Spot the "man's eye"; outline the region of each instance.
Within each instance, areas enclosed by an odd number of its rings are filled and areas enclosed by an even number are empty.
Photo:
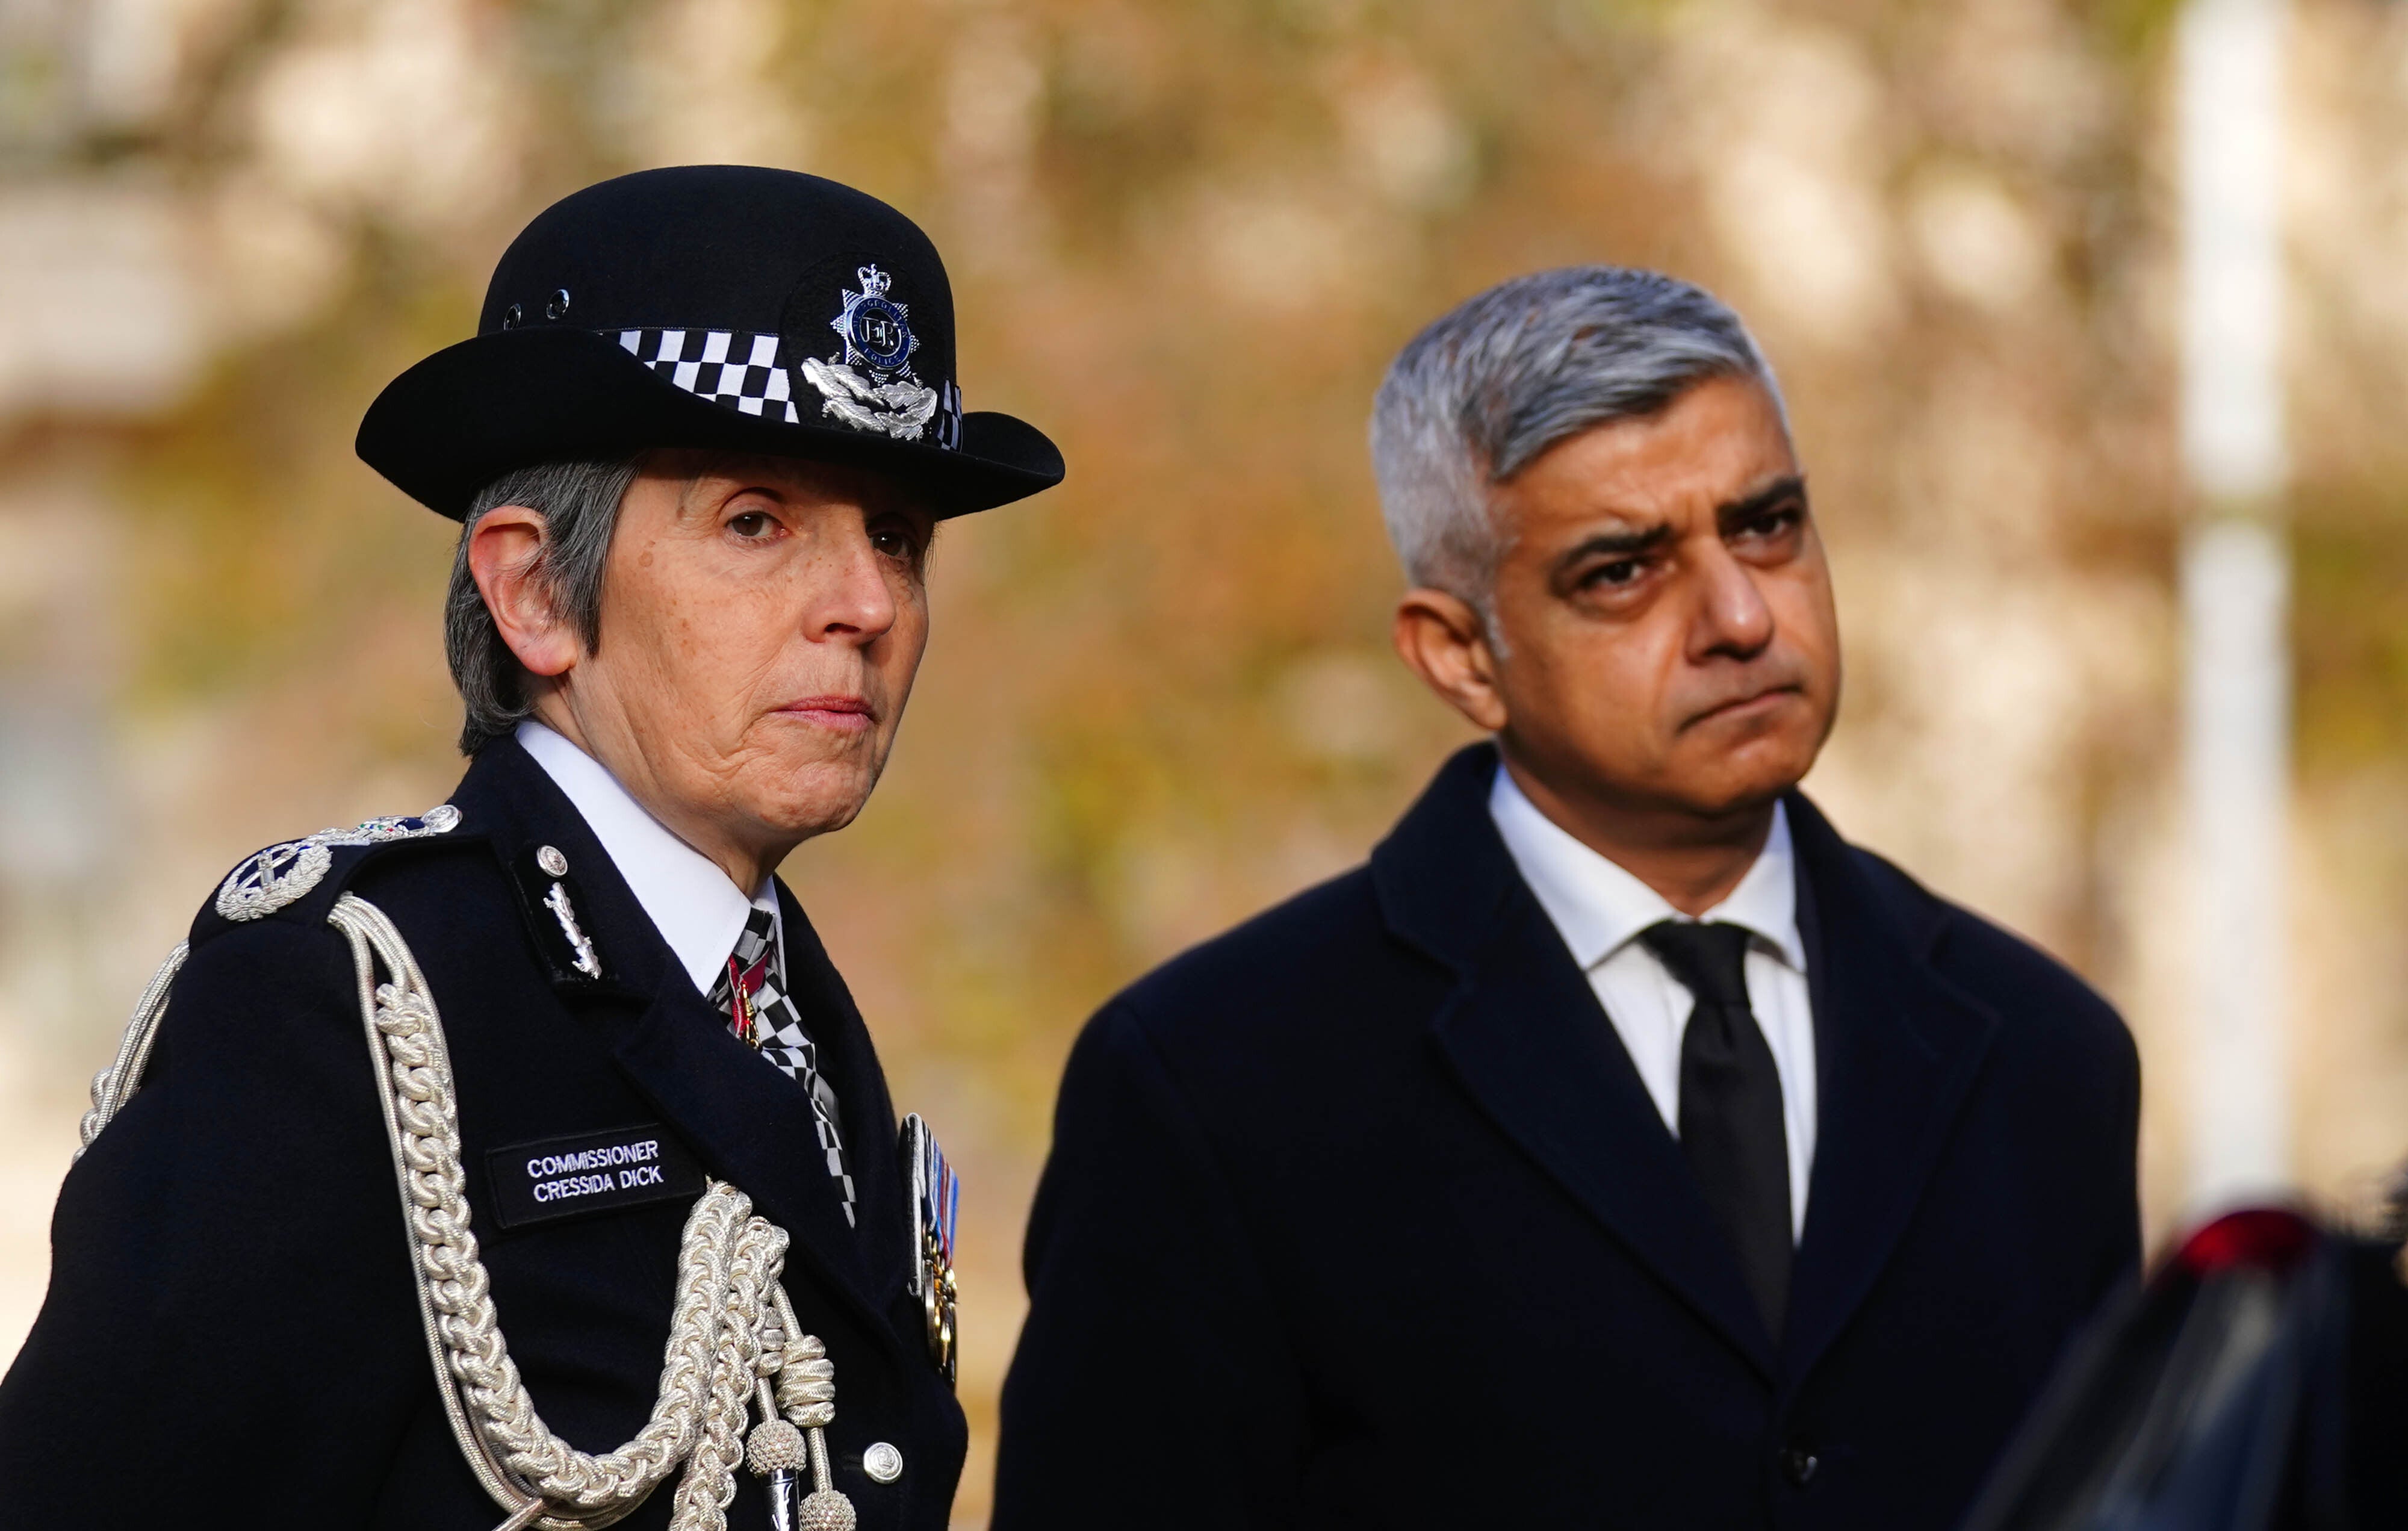
[[[1591,586],[1620,587],[1634,582],[1642,571],[1641,560],[1623,559],[1598,565],[1585,577],[1584,583]]]
[[[742,538],[756,539],[767,537],[776,525],[774,519],[766,512],[754,510],[742,513],[735,517],[727,523],[730,530]]]
[[[904,562],[910,562],[916,551],[912,538],[905,532],[890,528],[872,531],[869,536],[873,546],[882,555]]]
[[[1784,536],[1796,528],[1802,521],[1802,512],[1798,507],[1792,506],[1761,513],[1747,519],[1732,528],[1731,536],[1735,537],[1751,537],[1768,540]]]

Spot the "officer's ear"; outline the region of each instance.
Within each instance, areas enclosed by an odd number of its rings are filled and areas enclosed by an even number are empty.
[[[1392,625],[1392,640],[1399,655],[1431,688],[1477,727],[1491,733],[1501,731],[1507,723],[1507,710],[1497,683],[1497,663],[1485,619],[1469,603],[1451,593],[1427,586],[1409,590],[1400,600]]]
[[[467,556],[471,577],[506,645],[526,672],[540,677],[555,677],[568,670],[581,655],[582,647],[573,623],[558,611],[543,565],[547,528],[541,513],[525,507],[506,504],[484,512],[469,535]]]

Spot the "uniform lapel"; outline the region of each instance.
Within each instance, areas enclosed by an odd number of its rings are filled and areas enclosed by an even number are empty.
[[[787,1261],[814,1266],[873,1314],[883,1306],[873,1300],[863,1234],[844,1221],[838,1193],[826,1172],[808,1103],[798,1085],[730,1034],[715,1009],[700,996],[682,969],[667,963],[642,1008],[595,1006],[591,1017],[624,1071],[695,1144],[712,1171],[749,1195],[758,1211],[793,1236]]]
[[[1556,932],[1516,872],[1486,813],[1485,799],[1497,756],[1480,745],[1457,754],[1373,857],[1374,882],[1392,930],[1457,971],[1459,984],[1430,1023],[1436,1047],[1484,1110],[1556,1181],[1770,1381],[1773,1373],[1772,1345],[1724,1238],[1612,1027]]]
[[[1795,1269],[1784,1348],[1784,1376],[1794,1389],[1844,1328],[1886,1264],[1928,1183],[1938,1158],[2000,1023],[1995,1012],[1940,978],[1928,960],[1932,933],[1876,886],[1857,857],[1813,806],[1795,793],[1786,800],[1799,857],[1801,934],[1806,943],[1818,1061],[1820,1117],[1805,1229]]]
[[[820,1052],[823,1068],[838,1093],[848,1166],[855,1181],[859,1224],[854,1240],[862,1250],[871,1295],[885,1303],[906,1282],[917,1216],[907,1208],[898,1165],[898,1126],[874,1045],[848,989],[794,894],[781,882],[779,886],[789,990]]]
[[[567,856],[583,906],[576,911],[600,956],[604,978],[594,983],[566,975],[554,980],[563,999],[609,1050],[623,1073],[695,1148],[710,1172],[747,1194],[758,1213],[790,1233],[789,1269],[801,1266],[857,1309],[885,1345],[895,1344],[865,1244],[876,1233],[849,1226],[817,1144],[809,1101],[795,1082],[736,1037],[685,972],[569,801],[514,741],[505,738],[482,751],[463,791],[475,784],[495,816],[491,831],[498,852],[513,864],[538,844],[553,845]],[[833,1081],[841,1093],[854,1087],[861,1071],[849,1055]],[[824,966],[825,956],[794,910],[806,939],[796,945]],[[823,1024],[817,1007],[807,1007],[806,1025]],[[538,910],[530,917],[538,929],[550,914]],[[848,1122],[857,1109],[846,1099]]]

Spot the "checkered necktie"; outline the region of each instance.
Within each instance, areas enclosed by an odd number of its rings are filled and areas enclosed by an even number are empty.
[[[818,1066],[815,1046],[786,990],[773,913],[757,906],[752,909],[735,949],[714,984],[710,997],[738,1037],[806,1089],[818,1138],[830,1175],[838,1186],[848,1225],[856,1225],[854,1184],[845,1166],[837,1095]]]

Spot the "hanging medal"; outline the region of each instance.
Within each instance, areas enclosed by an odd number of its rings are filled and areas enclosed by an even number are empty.
[[[924,1120],[915,1113],[906,1117],[902,1128],[902,1155],[915,1212],[911,1293],[922,1297],[931,1360],[949,1386],[955,1382],[957,1367],[955,1245],[959,1207],[959,1181]]]

